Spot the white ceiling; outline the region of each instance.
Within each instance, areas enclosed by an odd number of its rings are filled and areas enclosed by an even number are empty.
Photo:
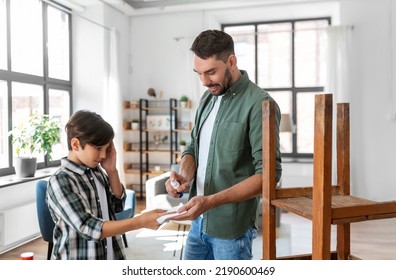
[[[210,0],[212,1],[204,0],[126,0],[124,1],[135,9],[150,8],[161,8],[169,6],[178,6],[183,5],[194,4],[207,5],[209,1],[210,2],[221,1],[225,1],[223,0]]]
[[[143,15],[160,13],[205,10],[231,8],[244,7],[261,5],[277,5],[310,2],[329,1],[327,0],[242,0],[166,0],[52,0],[72,9],[77,12],[81,12],[91,6],[102,4],[107,4],[129,16],[136,15]]]

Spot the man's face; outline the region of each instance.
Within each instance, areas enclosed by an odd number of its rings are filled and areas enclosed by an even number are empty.
[[[207,87],[211,91],[213,95],[220,95],[224,94],[226,90],[230,87],[232,83],[232,79],[231,72],[229,68],[228,64],[221,60],[218,60],[213,56],[207,59],[202,59],[195,55],[194,56],[194,71],[198,74],[203,85]]]

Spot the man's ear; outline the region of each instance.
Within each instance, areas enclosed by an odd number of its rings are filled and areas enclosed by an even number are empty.
[[[228,59],[228,64],[232,70],[233,69],[236,67],[237,63],[237,59],[235,55],[231,54]]]
[[[80,147],[80,142],[78,138],[72,138],[71,141],[71,146],[73,151],[79,151]]]

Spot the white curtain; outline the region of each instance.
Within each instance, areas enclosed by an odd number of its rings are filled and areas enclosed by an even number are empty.
[[[392,2],[394,1],[390,1],[390,35],[391,47],[390,54],[391,58],[390,73],[391,86],[390,99],[390,112],[391,120],[396,121],[396,78],[394,77],[396,69],[396,5]]]
[[[327,80],[325,86],[325,92],[334,94],[334,102],[350,102],[351,97],[350,78],[349,68],[351,55],[350,51],[351,45],[351,38],[352,26],[331,26],[327,28],[328,49],[327,72]]]
[[[188,74],[189,80],[185,81],[188,85],[189,91],[184,93],[191,99],[192,104],[191,115],[191,120],[194,121],[196,110],[203,93],[207,89],[202,86],[199,77],[193,70],[193,53],[190,49],[192,44],[196,37],[187,36],[185,37],[175,38],[175,40],[181,44],[180,48],[183,52],[186,63],[185,65],[186,69],[185,70]]]
[[[331,26],[326,29],[327,33],[328,46],[327,51],[328,52],[327,59],[327,74],[325,86],[325,93],[333,93],[333,114],[336,115],[336,108],[335,104],[338,103],[351,102],[352,94],[349,81],[351,77],[350,76],[349,70],[351,55],[350,51],[351,45],[351,37],[352,27],[348,26]],[[336,134],[333,132],[333,151],[336,151]],[[336,170],[337,163],[334,155],[332,161],[332,169]],[[336,172],[333,172],[331,181],[336,182]],[[336,122],[333,120],[333,131],[336,131]]]
[[[188,50],[187,59],[187,64],[186,69],[190,74],[189,87],[191,90],[192,107],[191,114],[191,120],[194,121],[195,117],[196,110],[199,104],[199,102],[205,90],[206,90],[202,85],[198,75],[193,71],[193,52],[189,50],[191,46],[194,38],[190,38],[186,47],[187,52]]]
[[[117,168],[119,172],[120,180],[125,184],[124,160],[123,145],[123,126],[122,128],[123,121],[122,98],[120,89],[119,72],[118,66],[119,52],[119,40],[116,28],[112,28],[110,31],[109,54],[109,59],[108,64],[109,68],[108,73],[107,89],[104,94],[103,111],[104,119],[112,125],[115,133],[114,143],[117,151]]]

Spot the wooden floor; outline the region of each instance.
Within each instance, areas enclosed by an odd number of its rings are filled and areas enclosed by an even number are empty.
[[[355,223],[351,225],[351,248],[352,254],[366,260],[396,260],[396,219],[388,219],[384,220],[376,220],[367,222]],[[278,256],[293,255],[302,254],[311,252],[311,229],[312,229],[310,221],[290,213],[282,213],[281,218],[281,225],[277,242]],[[0,255],[0,260],[18,260],[21,252],[34,252],[36,260],[45,260],[47,252],[47,243],[40,237],[26,244]],[[261,236],[254,242],[257,254],[261,254]],[[145,207],[144,200],[137,200],[137,213],[140,213]],[[332,230],[332,249],[335,250],[335,226]],[[258,234],[261,235],[261,230]]]
[[[351,254],[365,260],[396,260],[396,217],[390,219],[376,220],[354,223],[351,224]],[[281,227],[278,233],[277,246],[277,256],[281,256],[305,254],[311,253],[312,243],[312,226],[311,221],[291,213],[282,213],[281,220]],[[332,225],[331,242],[331,250],[336,250],[336,227]]]
[[[33,240],[23,245],[2,254],[0,254],[0,260],[19,260],[20,256],[21,253],[26,252],[34,252],[34,259],[39,260],[46,260],[47,258],[47,253],[48,243],[44,241],[41,237],[38,238]],[[145,200],[137,199],[136,209],[136,213],[141,213],[141,211],[145,209]]]

